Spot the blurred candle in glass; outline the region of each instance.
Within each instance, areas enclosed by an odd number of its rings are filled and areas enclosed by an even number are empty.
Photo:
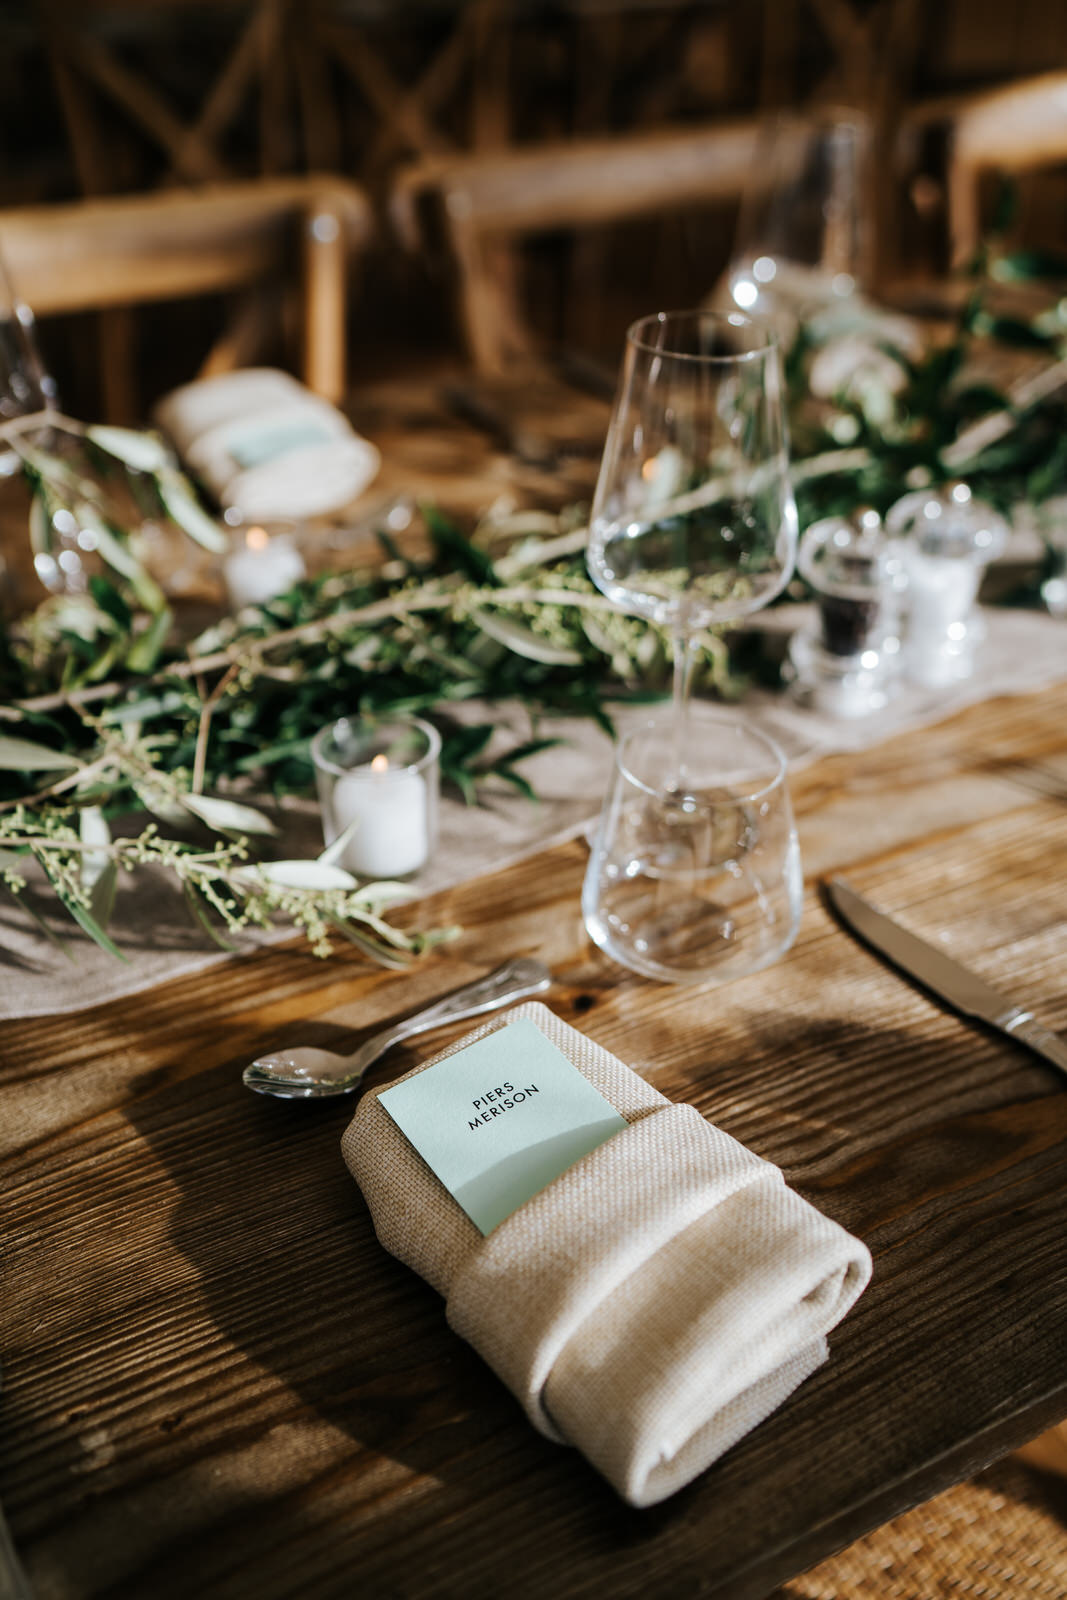
[[[306,576],[306,568],[299,551],[286,535],[273,535],[262,525],[255,524],[234,535],[234,548],[222,565],[231,607],[235,610],[248,605],[263,604],[285,592]]]

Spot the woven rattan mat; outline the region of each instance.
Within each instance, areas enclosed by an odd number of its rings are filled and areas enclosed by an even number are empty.
[[[1063,1600],[1067,1593],[1067,1481],[1009,1458],[886,1524],[778,1590],[769,1600],[940,1600],[944,1597],[972,1597],[976,1600]]]

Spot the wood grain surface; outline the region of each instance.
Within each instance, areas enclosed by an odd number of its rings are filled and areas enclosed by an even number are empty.
[[[459,945],[410,976],[370,972],[353,956],[318,964],[297,944],[87,1012],[7,1024],[0,1047],[4,1091],[0,1495],[40,1600],[330,1597],[651,1596],[756,1600],[824,1555],[1001,1454],[1067,1413],[1067,1086],[1018,1044],[961,1019],[903,980],[836,925],[815,880],[831,869],[1066,1031],[1067,784],[1062,690],[993,703],[864,754],[829,758],[793,779],[808,882],[799,940],[778,966],[720,989],[659,987],[613,968],[585,940],[578,909],[586,847],[574,842],[440,896],[419,914],[464,925]],[[446,1327],[441,1299],[382,1249],[337,1150],[351,1104],[270,1102],[242,1089],[239,1068],[267,1044],[356,1037],[516,953],[538,953],[558,977],[547,1003],[643,1074],[782,1167],[798,1190],[872,1246],[873,1284],[831,1339],[831,1360],[773,1416],[690,1487],[652,1511],[630,1511],[578,1455],[538,1437],[492,1372]],[[379,1062],[371,1081],[390,1080],[448,1034]]]

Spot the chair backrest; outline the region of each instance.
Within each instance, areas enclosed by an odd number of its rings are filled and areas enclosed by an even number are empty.
[[[953,117],[949,174],[949,219],[954,261],[961,264],[971,257],[979,244],[982,231],[980,188],[982,173],[992,171],[1013,174],[1067,160],[1067,71],[1039,75],[977,98],[964,105]]]
[[[309,387],[335,402],[343,396],[345,311],[351,258],[366,245],[374,229],[371,205],[361,189],[345,180],[329,176],[309,175],[0,211],[0,250],[15,288],[40,318],[59,312],[111,308],[252,288],[291,272],[293,259],[298,260],[303,310],[303,376]],[[225,354],[208,363],[213,371],[228,364]],[[236,355],[240,340],[227,346]]]
[[[514,273],[500,251],[503,243],[550,230],[607,223],[739,196],[750,180],[759,127],[756,118],[662,132],[561,142],[471,156],[430,158],[400,173],[395,183],[389,208],[399,236],[412,248],[419,238],[418,209],[427,196],[437,200],[458,271],[461,315],[471,356],[481,372],[500,373],[511,357],[528,355],[532,344],[514,293]]]

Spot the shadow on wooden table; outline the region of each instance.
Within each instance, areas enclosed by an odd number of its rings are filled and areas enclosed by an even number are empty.
[[[537,1436],[500,1382],[446,1326],[441,1298],[379,1245],[360,1194],[340,1160],[339,1145],[353,1102],[282,1102],[253,1097],[239,1085],[241,1058],[145,1096],[126,1112],[174,1195],[168,1239],[195,1274],[167,1332],[174,1349],[172,1393],[159,1426],[167,1432],[164,1470],[174,1491],[206,1497],[196,1520],[196,1538],[137,1574],[166,1595],[177,1571],[209,1593],[221,1570],[241,1561],[246,1581],[314,1529],[316,1548],[306,1591],[357,1560],[365,1593],[392,1593],[399,1550],[422,1576],[419,1595],[487,1594],[463,1579],[473,1556],[517,1594],[546,1593],[545,1584],[603,1580],[609,1592],[628,1595],[640,1569],[644,1593],[672,1595],[697,1560],[711,1578],[717,1534],[730,1524],[730,1495],[751,1494],[752,1470],[777,1483],[790,1459],[790,1403],[761,1430],[755,1458],[738,1468],[736,1451],[693,1486],[651,1512],[626,1507],[580,1457]],[[528,1578],[512,1578],[506,1551],[531,1551],[531,1538],[540,1551]],[[568,1529],[557,1553],[531,1533],[536,1525]],[[202,1375],[192,1387],[181,1351],[203,1347]],[[879,1051],[912,1050],[915,1041],[882,1033]],[[413,1065],[416,1052],[396,1052],[383,1078]],[[194,1472],[205,1451],[212,1455],[210,1490]],[[756,1527],[743,1565],[762,1553]],[[832,1191],[816,1202],[837,1215]]]

